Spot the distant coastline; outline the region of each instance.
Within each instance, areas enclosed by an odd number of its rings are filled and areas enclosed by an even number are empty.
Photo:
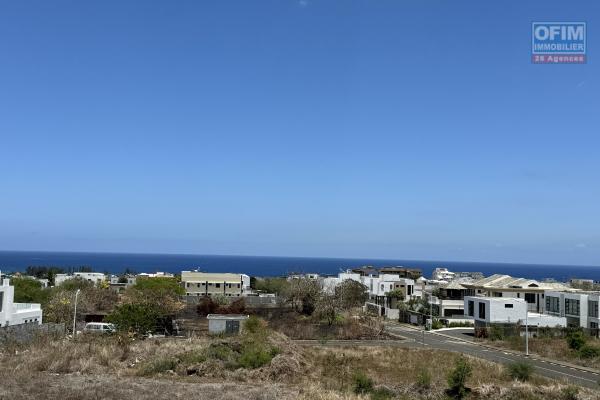
[[[600,280],[600,266],[555,265],[479,262],[443,261],[388,259],[336,258],[299,257],[251,256],[170,254],[104,253],[26,251],[0,251],[0,268],[3,272],[22,271],[28,266],[55,266],[67,268],[85,266],[90,267],[99,272],[120,273],[128,268],[137,272],[150,272],[161,271],[178,273],[182,270],[197,268],[212,272],[241,272],[256,276],[279,276],[294,272],[315,272],[321,274],[336,274],[343,269],[366,265],[381,266],[398,265],[422,269],[425,276],[430,276],[435,267],[446,267],[453,271],[464,271],[481,272],[486,276],[496,273],[538,279],[552,278],[562,282],[574,277]]]

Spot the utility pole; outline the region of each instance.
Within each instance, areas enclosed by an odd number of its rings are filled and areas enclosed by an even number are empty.
[[[74,308],[73,325],[73,339],[75,339],[76,335],[76,322],[77,304],[78,296],[80,292],[80,288],[79,290],[78,288],[75,294]]]
[[[525,341],[526,347],[526,356],[529,356],[528,339],[529,335],[528,334],[528,304],[526,301],[526,319],[525,317],[526,327],[525,331],[526,335],[526,339]]]

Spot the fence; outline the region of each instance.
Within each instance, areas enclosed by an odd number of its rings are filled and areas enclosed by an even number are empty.
[[[277,308],[285,306],[285,301],[280,297],[270,297],[248,296],[233,296],[224,298],[231,302],[241,299],[244,300],[246,308],[259,308],[272,307]],[[188,305],[193,304],[193,305],[198,304],[207,297],[201,296],[183,296],[183,299]]]
[[[47,323],[42,324],[23,324],[4,327],[0,328],[0,345],[9,342],[17,342],[22,343],[31,341],[38,335],[47,335],[51,334],[60,335],[65,335],[65,324]]]

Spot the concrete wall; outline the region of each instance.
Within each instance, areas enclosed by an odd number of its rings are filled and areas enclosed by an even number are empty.
[[[465,315],[469,316],[469,301],[473,301],[473,316],[474,321],[488,324],[493,323],[515,323],[520,320],[524,320],[527,310],[527,305],[524,299],[514,298],[494,298],[488,297],[466,296],[464,299],[464,305]],[[485,308],[485,318],[480,318],[480,304],[483,304]]]

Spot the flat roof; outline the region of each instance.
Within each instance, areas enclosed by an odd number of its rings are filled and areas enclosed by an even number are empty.
[[[248,319],[249,315],[229,314],[208,314],[206,319],[212,319],[233,320],[241,320]]]

